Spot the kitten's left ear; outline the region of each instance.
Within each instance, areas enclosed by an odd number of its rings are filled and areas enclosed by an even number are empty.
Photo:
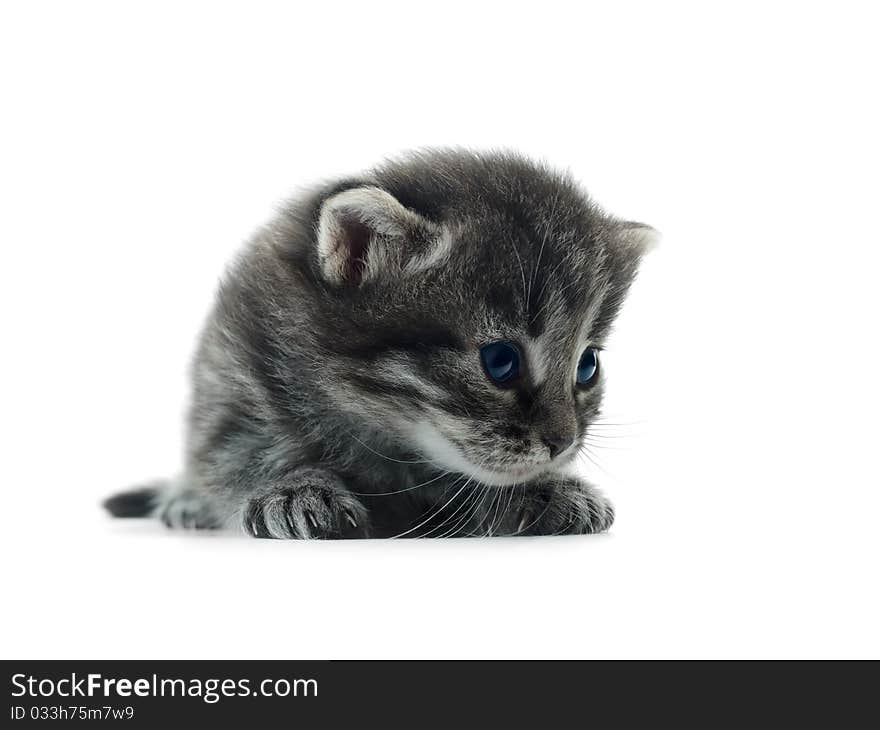
[[[654,249],[658,246],[661,239],[661,234],[655,229],[648,225],[635,222],[625,222],[621,224],[618,239],[624,248],[629,252],[640,258]]]
[[[442,243],[441,228],[403,205],[391,194],[377,187],[365,186],[345,190],[330,197],[322,204],[317,230],[317,251],[319,264],[324,277],[333,284],[357,286],[364,282],[373,280],[385,273],[416,271],[429,265],[433,260],[432,252]]]

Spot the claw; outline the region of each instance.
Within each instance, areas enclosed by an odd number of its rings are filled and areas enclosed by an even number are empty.
[[[346,518],[353,528],[357,528],[358,527],[357,523],[351,513],[346,511],[345,514]]]
[[[529,510],[525,510],[522,514],[518,528],[514,534],[518,534],[522,532],[525,528],[531,524],[530,520],[532,516],[531,512]]]
[[[305,513],[308,520],[313,528],[316,529],[318,528],[318,523],[314,515],[310,511],[306,511]]]

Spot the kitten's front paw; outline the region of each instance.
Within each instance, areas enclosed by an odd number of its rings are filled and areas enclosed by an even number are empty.
[[[367,516],[365,508],[350,492],[324,480],[313,480],[309,483],[302,483],[280,489],[250,501],[243,514],[242,527],[247,534],[260,538],[291,539],[328,539],[364,536]]]
[[[574,479],[561,479],[552,483],[532,488],[526,492],[515,514],[516,518],[513,535],[526,535],[592,534],[607,531],[613,523],[615,514],[612,504],[600,491],[588,484]]]

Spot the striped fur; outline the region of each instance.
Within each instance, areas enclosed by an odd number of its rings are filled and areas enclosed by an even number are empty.
[[[590,532],[607,529],[614,515],[610,505],[594,487],[563,475],[589,425],[600,413],[603,374],[588,390],[575,387],[576,362],[586,345],[601,348],[654,231],[644,226],[622,222],[602,212],[569,177],[508,153],[426,151],[386,163],[365,174],[316,188],[286,205],[277,218],[255,236],[227,272],[199,342],[193,368],[193,396],[183,474],[173,487],[133,499],[110,499],[128,517],[137,505],[181,528],[237,525],[254,536],[281,538]],[[479,346],[497,340],[515,341],[524,352],[525,374],[514,388],[498,389],[483,374]],[[573,432],[575,444],[551,460],[540,436],[550,430]]]

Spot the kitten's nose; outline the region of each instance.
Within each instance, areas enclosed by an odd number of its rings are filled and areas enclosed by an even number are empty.
[[[546,435],[542,438],[543,444],[548,448],[551,459],[568,448],[574,442],[574,437],[568,434],[552,434]]]

